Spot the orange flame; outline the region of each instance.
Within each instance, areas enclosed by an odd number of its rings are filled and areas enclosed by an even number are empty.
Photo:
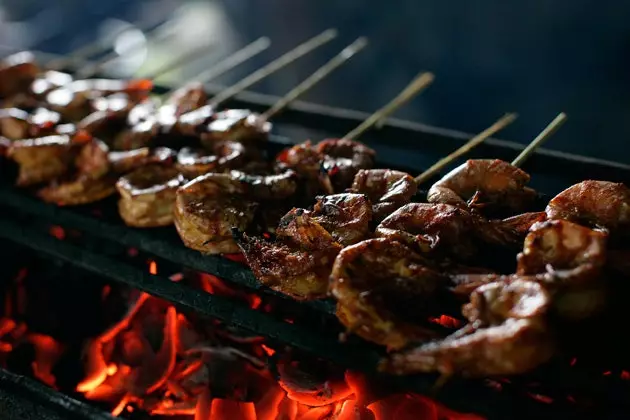
[[[92,391],[102,384],[106,380],[108,373],[108,367],[103,356],[103,347],[102,342],[97,339],[92,341],[87,345],[86,376],[77,386],[76,391],[84,393]]]
[[[275,350],[263,344],[261,346],[263,350],[267,353],[268,356],[273,356],[275,354]]]
[[[216,398],[212,400],[209,418],[203,420],[256,420],[256,411],[253,403],[249,402],[242,402]]]
[[[158,271],[157,270],[157,264],[155,261],[151,260],[149,264],[149,270],[150,274],[155,275],[157,275]]]
[[[160,365],[165,364],[165,368],[163,372],[157,380],[153,384],[148,387],[146,392],[149,394],[151,393],[163,385],[174,369],[176,361],[176,345],[177,323],[177,314],[174,307],[169,307],[167,311],[164,333],[164,339],[163,344],[156,358],[157,364]]]
[[[255,409],[256,407],[257,420],[276,420],[279,414],[279,408],[280,404],[287,394],[279,387],[275,386],[270,388],[260,400],[256,404]]]

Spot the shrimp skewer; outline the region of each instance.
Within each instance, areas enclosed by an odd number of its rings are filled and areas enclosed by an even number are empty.
[[[256,152],[247,149],[256,149],[251,146],[247,148],[238,141],[226,141],[207,143],[211,149],[205,152],[199,149],[182,149],[179,154],[176,168],[191,178],[204,174],[210,171],[223,171],[239,166],[244,166],[247,157],[256,157]],[[278,112],[345,62],[366,45],[366,40],[361,38],[346,48],[334,58],[282,98],[263,115],[266,124],[266,119]],[[120,208],[129,210],[127,216],[132,215],[129,211],[133,209],[134,201],[138,202],[139,214],[146,214],[148,206],[154,205],[166,209],[168,200],[175,201],[175,195],[167,194],[161,199],[151,196],[162,181],[172,181],[172,176],[162,177],[156,174],[167,170],[154,167],[155,176],[149,177],[138,174],[138,179],[151,179],[157,183],[150,187],[146,186],[140,190],[131,188],[129,183],[118,184],[121,189],[134,189],[133,193],[123,195]],[[202,248],[206,253],[215,250],[227,249],[234,244],[230,244],[231,234],[226,230],[219,229],[214,232],[221,237],[220,241],[222,245],[215,247],[207,247],[199,244],[192,240],[186,242],[195,244],[196,249]],[[193,207],[180,205],[178,215],[179,225],[184,227],[186,215],[201,223],[204,214],[193,215],[186,212],[194,212]],[[190,232],[196,237],[199,232],[208,227],[216,225],[216,219],[205,226],[198,224],[195,229],[192,225],[187,229],[181,229],[184,235]],[[167,224],[170,220],[164,212],[161,212],[160,224]],[[145,220],[142,226],[150,226],[150,221]],[[277,200],[277,197],[270,196],[263,199]],[[147,169],[139,169],[138,171],[146,173]],[[170,187],[159,191],[171,191]],[[212,217],[222,217],[214,213]],[[281,64],[287,61],[286,57]],[[276,63],[275,68],[280,68]],[[133,173],[128,177],[134,177]],[[205,241],[211,241],[207,237]],[[319,39],[318,43],[324,42]]]
[[[500,160],[483,159],[479,160],[469,160],[451,171],[429,189],[427,197],[428,202],[455,205],[480,211],[488,207],[508,208],[514,210],[521,209],[534,199],[536,194],[534,190],[526,186],[530,179],[527,173],[518,168],[531,153],[554,133],[566,119],[566,114],[561,113],[540,133],[511,164]]]
[[[546,320],[546,315],[551,304],[551,297],[538,283],[519,280],[510,283],[496,282],[477,288],[471,297],[471,302],[464,307],[464,312],[470,323],[462,329],[443,339],[422,345],[412,350],[400,352],[382,361],[379,367],[381,371],[397,374],[407,374],[436,371],[446,375],[459,374],[470,377],[484,377],[496,375],[509,375],[527,372],[547,361],[554,355],[556,346]]]

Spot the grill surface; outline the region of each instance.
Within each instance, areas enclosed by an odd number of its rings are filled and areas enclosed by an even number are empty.
[[[173,228],[141,230],[127,228],[117,216],[115,207],[110,201],[98,206],[103,210],[103,218],[90,216],[90,208],[64,209],[45,204],[3,184],[0,188],[0,237],[22,244],[56,259],[65,261],[168,300],[185,309],[235,325],[279,343],[320,356],[347,367],[371,371],[382,354],[379,349],[354,339],[340,345],[335,334],[328,334],[281,321],[220,296],[214,296],[138,269],[122,262],[56,239],[27,224],[34,218],[40,223],[56,224],[127,247],[134,247],[168,261],[197,270],[210,273],[242,287],[272,295],[278,294],[259,285],[249,270],[241,265],[221,257],[205,256],[184,247]],[[365,142],[379,151],[379,166],[399,167],[416,173],[461,144],[466,135],[397,121],[392,125],[365,137]],[[525,396],[517,383],[505,386],[502,392],[496,392],[478,381],[452,380],[435,397],[454,409],[479,413],[489,418],[528,417],[535,411],[538,417],[569,417],[574,409],[567,403],[544,404]],[[533,173],[534,185],[550,194],[581,179],[583,173],[589,173],[590,177],[619,181],[630,181],[630,167],[616,164],[544,151],[534,156],[525,169]],[[277,132],[283,134],[298,131],[317,140],[326,135],[343,133],[354,127],[363,116],[357,113],[298,103],[279,118]],[[548,387],[568,391],[577,389],[585,391],[607,403],[611,411],[628,404],[627,384],[611,378],[605,379],[583,373],[579,370],[552,366],[540,379],[535,375],[528,380],[542,380]],[[72,411],[74,406],[52,391],[6,372],[0,372],[0,391],[18,389],[17,398],[32,394]],[[518,147],[512,143],[495,140],[479,148],[474,156],[510,159],[517,154]],[[409,378],[384,378],[396,387],[400,386],[430,395],[436,378],[430,374]],[[264,110],[275,99],[246,93],[228,106]],[[333,306],[329,301],[297,303],[283,297],[287,304],[311,311],[314,317],[331,317]],[[284,137],[275,137],[272,143],[277,149],[291,143]],[[88,414],[99,420],[111,417]],[[62,418],[72,418],[80,415],[76,413]]]

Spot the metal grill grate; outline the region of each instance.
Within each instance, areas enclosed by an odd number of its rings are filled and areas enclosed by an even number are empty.
[[[87,210],[57,208],[39,201],[8,186],[0,186],[0,237],[16,242],[55,258],[62,260],[165,299],[180,307],[248,330],[276,342],[308,352],[350,368],[372,371],[381,354],[375,347],[352,340],[348,343],[340,344],[335,336],[281,321],[225,298],[208,294],[143,271],[116,260],[55,239],[35,228],[20,223],[21,214],[29,215],[47,223],[56,224],[129,247],[134,247],[168,261],[217,276],[236,285],[266,294],[279,295],[258,284],[247,267],[221,257],[203,255],[184,247],[173,229],[139,230],[127,228],[119,219],[92,217]],[[525,397],[517,385],[504,387],[504,392],[497,393],[479,381],[452,381],[435,397],[454,409],[476,412],[491,418],[515,417],[515,413],[537,413],[538,417],[569,417],[572,408],[566,402],[550,405]],[[367,142],[386,155],[380,166],[397,166],[390,149],[399,152],[410,151],[421,158],[418,170],[461,142],[461,134],[395,121],[379,133],[366,137]],[[630,181],[630,167],[543,151],[531,160],[531,170],[563,185],[579,180],[586,170],[593,176],[620,181]],[[316,129],[326,133],[344,132],[362,118],[361,114],[298,103],[278,120],[280,131],[291,126],[298,126],[305,130]],[[626,406],[627,385],[586,375],[575,369],[558,368],[543,376],[548,386],[560,389],[579,389],[615,407]],[[69,414],[67,418],[108,418],[46,388],[7,372],[0,371],[0,389],[15,390],[20,395],[37,395],[39,399],[65,407]],[[409,378],[385,378],[397,386],[427,394],[431,393],[435,378],[431,375]],[[476,151],[480,156],[509,157],[514,155],[515,145],[506,142],[493,141]],[[266,108],[275,99],[244,92],[231,105],[257,110]],[[334,309],[330,301],[298,303],[283,297],[287,304],[307,308],[315,316],[330,317]],[[277,138],[272,142],[278,148],[288,144],[287,139]]]

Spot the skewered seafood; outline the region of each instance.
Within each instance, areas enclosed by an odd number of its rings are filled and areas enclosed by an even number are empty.
[[[352,185],[353,180],[357,172],[362,169],[370,169],[374,165],[375,151],[363,144],[356,141],[341,138],[343,139],[330,139],[324,140],[317,145],[317,151],[323,155],[322,167],[327,173],[336,192],[341,192]]]
[[[77,80],[49,92],[46,96],[46,103],[53,110],[60,113],[66,119],[72,121],[78,121],[87,116],[94,111],[92,101],[100,97],[107,96],[117,93],[126,93],[133,101],[140,101],[147,98],[153,86],[152,82],[148,80],[136,80],[130,81],[103,79],[89,79],[85,80]]]
[[[236,170],[229,173],[209,173],[199,177],[181,187],[177,192],[174,214],[175,225],[186,246],[207,253],[236,253],[239,249],[232,237],[232,227],[244,232],[252,222],[258,200],[281,200],[290,196],[296,191],[297,185],[294,171],[289,171],[276,175],[250,175]]]
[[[331,234],[335,241],[344,246],[349,246],[367,238],[370,234],[370,224],[372,217],[372,207],[370,202],[365,195],[361,194],[345,193],[318,197],[311,216],[318,223]]]
[[[101,200],[115,193],[115,185],[119,176],[138,167],[152,163],[161,162],[173,158],[173,152],[163,149],[157,149],[152,151],[148,149],[143,149],[127,152],[110,152],[107,146],[101,141],[94,139],[83,145],[74,162],[74,169],[71,162],[68,169],[69,176],[56,179],[47,186],[38,191],[38,196],[44,200],[62,206],[71,206],[85,204]]]
[[[538,283],[520,280],[509,283],[498,282],[485,285],[473,292],[470,303],[465,306],[463,312],[471,323],[460,330],[441,340],[422,345],[415,349],[395,354],[381,362],[380,370],[396,374],[406,374],[436,371],[446,375],[459,374],[472,377],[519,374],[530,370],[549,360],[555,352],[555,343],[546,321],[545,316],[551,303],[550,295]]]
[[[630,225],[630,189],[623,184],[604,181],[587,180],[571,186],[554,197],[549,203],[546,209],[547,217],[552,220],[564,219],[587,226],[608,229],[612,235],[626,233]]]
[[[529,175],[517,167],[501,160],[483,159],[470,160],[451,171],[431,187],[428,193],[427,200],[432,203],[438,203],[449,204],[481,211],[488,207],[506,207],[517,211],[521,210],[535,198],[535,191],[525,185],[531,180]]]
[[[469,261],[478,254],[479,245],[485,244],[512,247],[520,243],[523,237],[518,232],[523,230],[522,224],[529,226],[544,217],[544,214],[526,214],[518,217],[518,222],[512,218],[505,225],[500,221],[488,221],[483,218],[460,207],[444,204],[418,203],[410,203],[397,210],[380,223],[376,229],[376,236],[389,238],[399,241],[419,252],[439,257],[453,257],[461,261]],[[518,230],[513,227],[518,226]]]
[[[204,149],[198,148],[194,149],[189,147],[182,148],[177,155],[177,162],[176,166],[179,171],[189,179],[191,179],[209,172],[222,172],[229,169],[238,169],[244,165],[247,159],[246,148],[240,143],[227,141],[214,144],[210,152]]]
[[[588,318],[602,309],[607,299],[608,287],[608,280],[603,269],[606,262],[606,253],[607,235],[564,220],[540,222],[534,224],[525,240],[523,250],[517,257],[518,265],[517,274],[505,276],[464,274],[452,277],[456,286],[453,292],[465,295],[484,283],[497,282],[509,283],[521,279],[540,283],[553,297],[553,310],[565,319],[581,319]]]
[[[282,151],[276,158],[276,162],[285,165],[294,170],[302,177],[305,191],[304,192],[307,197],[312,197],[321,193],[330,195],[334,193],[333,187],[327,173],[322,167],[323,159],[323,154],[318,151],[309,140]]]
[[[518,256],[517,275],[537,275],[546,273],[551,276],[544,277],[546,285],[554,294],[554,308],[563,318],[576,319],[586,319],[601,310],[606,305],[608,282],[603,270],[606,260],[607,235],[564,220],[535,223],[525,240],[523,250]]]
[[[389,215],[402,206],[410,202],[412,197],[417,193],[417,185],[413,177],[404,172],[386,169],[371,169],[369,170],[359,170],[355,177],[350,191],[367,195],[373,206],[373,217],[375,222],[379,223]]]
[[[57,134],[57,126],[60,122],[61,118],[60,114],[43,108],[37,108],[31,114],[18,108],[5,108],[0,110],[0,135],[12,140],[16,140],[28,138],[34,138]]]
[[[321,225],[314,220],[308,212],[302,209],[293,209],[282,218],[276,231],[276,241],[271,241],[246,235],[238,229],[234,229],[234,236],[250,267],[259,281],[271,288],[298,299],[316,299],[326,296],[328,289],[328,280],[334,260],[342,247]]]
[[[0,98],[7,98],[19,93],[27,90],[35,79],[40,70],[35,62],[35,58],[33,54],[29,52],[19,52],[3,59],[0,63]]]
[[[175,195],[178,188],[185,183],[185,179],[176,168],[170,165],[158,164],[152,164],[141,167],[130,173],[120,178],[116,184],[120,197],[118,204],[120,214],[127,225],[137,227],[145,227],[166,226],[173,223],[173,207],[175,200]]]
[[[373,342],[386,346],[391,349],[399,349],[412,342],[424,341],[435,336],[434,332],[421,324],[428,316],[449,282],[449,278],[428,267],[425,259],[397,241],[380,238],[367,240],[343,249],[336,258],[330,279],[331,294],[337,299],[337,316],[349,331]]]
[[[226,140],[244,143],[255,143],[268,140],[267,139],[272,127],[271,123],[259,115],[248,110],[236,109],[230,109],[216,113],[209,123],[203,127],[196,128],[201,137],[202,143],[205,147],[210,148],[217,142]]]
[[[7,157],[17,163],[19,167],[19,172],[16,184],[21,187],[30,186],[50,181],[66,173],[73,158],[73,152],[90,137],[80,132],[76,134],[69,134],[55,135],[37,138],[17,140],[10,143],[7,152]]]

